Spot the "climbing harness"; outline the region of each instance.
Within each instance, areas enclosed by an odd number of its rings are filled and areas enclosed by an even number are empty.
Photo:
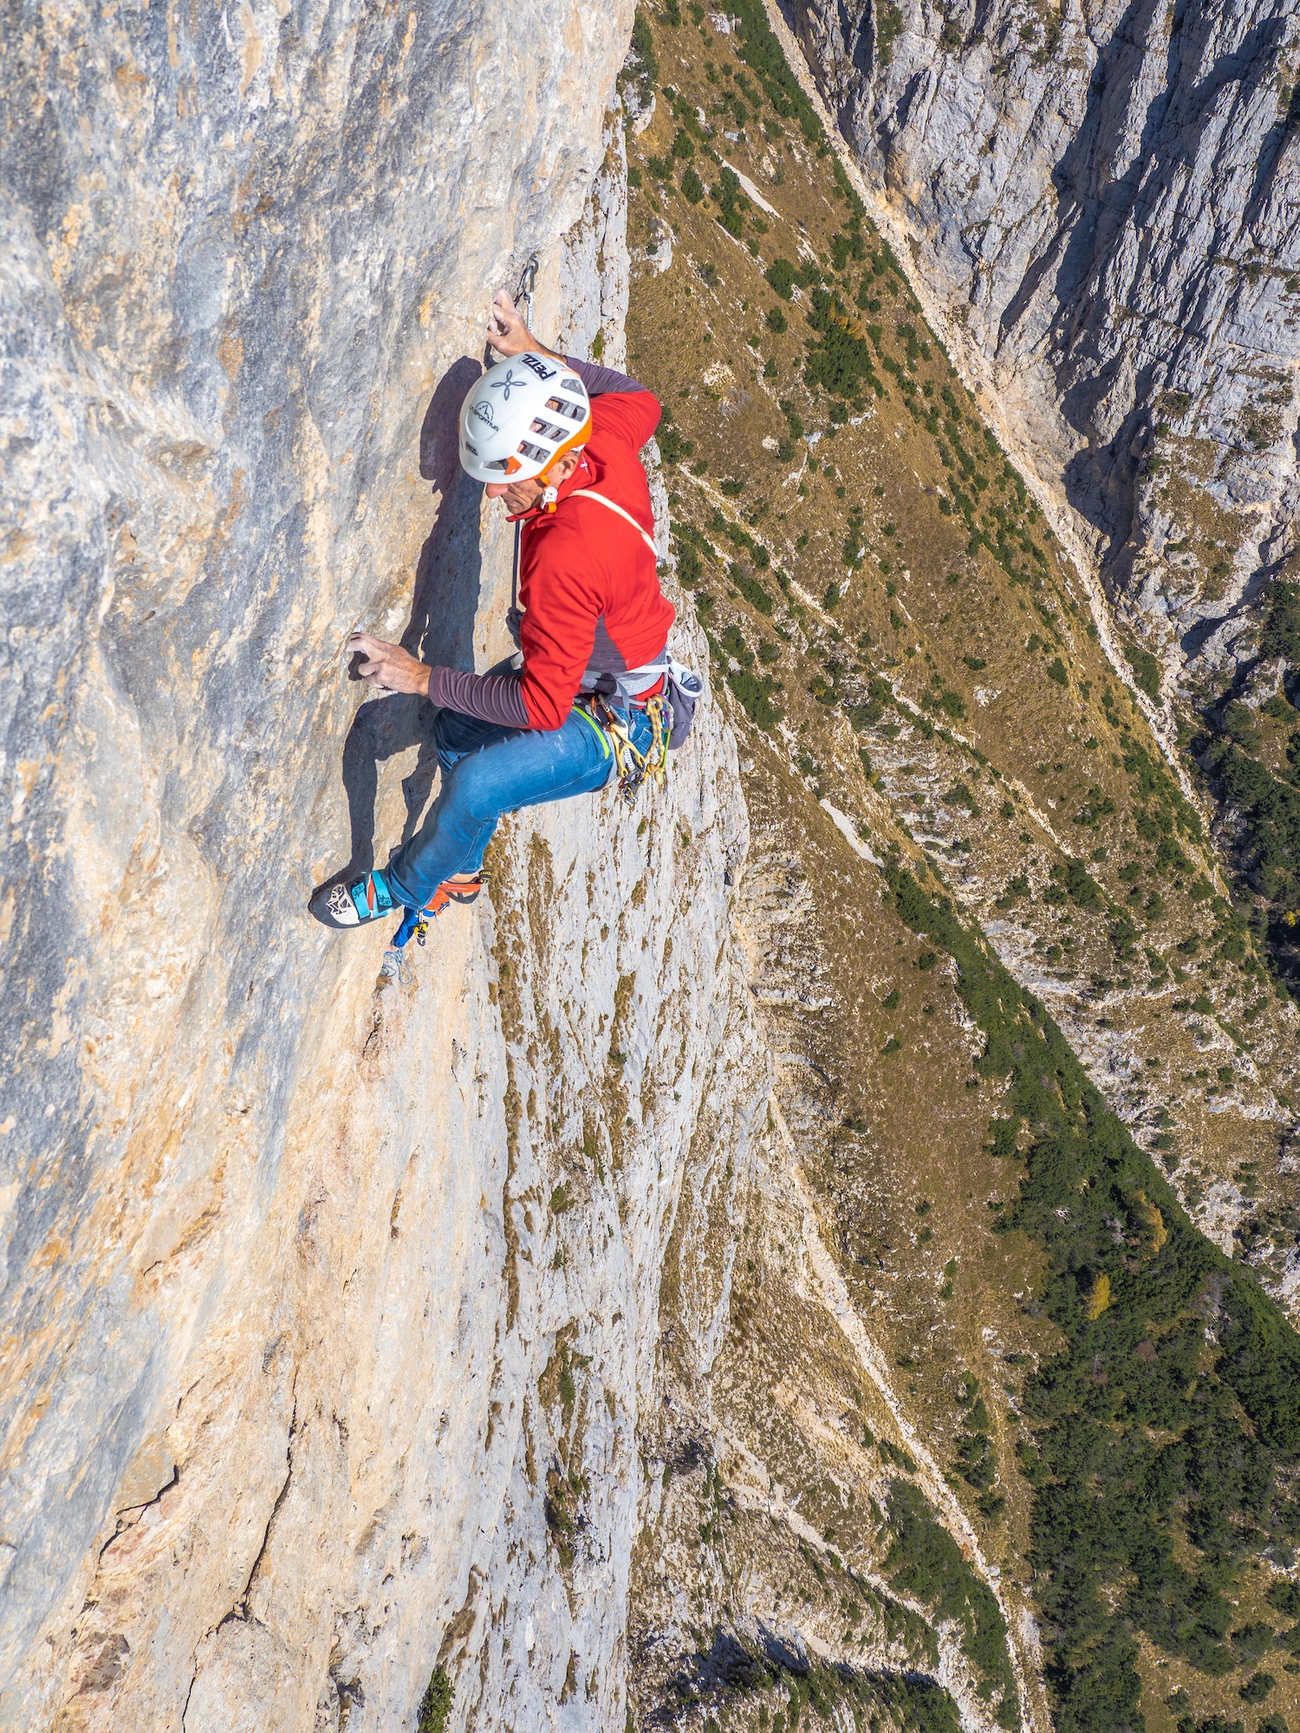
[[[657,662],[613,676],[625,698],[636,701],[638,691],[628,683],[641,676],[644,684],[654,684],[653,676],[660,673],[664,679],[668,735],[667,747],[675,751],[683,745],[693,724],[695,708],[703,692],[703,683],[699,675],[665,653]],[[592,489],[576,489],[566,497],[591,499],[618,515],[634,528],[657,561],[657,550],[651,536],[632,515],[610,498]]]
[[[582,694],[575,703],[575,711],[594,728],[606,744],[606,754],[614,757],[620,797],[629,809],[633,807],[642,784],[647,776],[662,787],[666,781],[669,729],[665,714],[667,706],[663,695],[656,695],[643,702],[643,707],[652,727],[652,738],[648,751],[643,754],[633,743],[626,725],[600,692]]]

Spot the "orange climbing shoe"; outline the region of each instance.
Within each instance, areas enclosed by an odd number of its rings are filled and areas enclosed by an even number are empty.
[[[404,950],[411,937],[424,946],[429,920],[437,918],[451,903],[471,904],[476,900],[486,880],[481,875],[469,881],[446,881],[438,887],[425,905],[419,910],[404,908],[402,921],[382,959],[378,981],[379,989],[393,985],[410,986],[414,978]]]
[[[423,907],[418,909],[408,907],[403,910],[403,918],[389,948],[391,952],[400,952],[413,936],[422,945],[425,941],[428,922],[436,918],[452,903],[471,904],[476,900],[486,881],[482,874],[465,881],[448,880],[439,885]]]
[[[481,892],[485,881],[481,875],[472,879],[463,881],[448,880],[439,886],[425,905],[418,913],[423,923],[441,914],[449,903],[472,904]]]

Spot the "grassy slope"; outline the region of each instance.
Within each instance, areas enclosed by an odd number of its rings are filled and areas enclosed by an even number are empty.
[[[1290,1031],[1242,925],[1208,888],[1214,862],[1126,691],[1098,650],[1085,610],[1017,478],[995,451],[882,248],[792,114],[742,96],[738,133],[736,73],[757,97],[763,81],[728,39],[685,20],[654,29],[660,93],[652,127],[633,143],[632,245],[642,248],[628,329],[635,369],[665,400],[678,556],[747,742],[744,774],[756,838],[746,895],[757,991],[784,1067],[780,1098],[844,1282],[888,1360],[905,1416],[942,1459],[985,1551],[1053,1617],[1057,1713],[1078,1725],[1131,1725],[1135,1690],[1152,1730],[1220,1709],[1251,1727],[1296,1695],[1286,1652],[1262,1663],[1279,1681],[1260,1710],[1239,1701],[1257,1663],[1178,1611],[1206,1558],[1223,1577],[1201,1595],[1241,1600],[1227,1620],[1284,1625],[1244,1561],[1262,1540],[1194,1548],[1184,1506],[1204,1452],[1155,1512],[1161,1583],[1102,1548],[1101,1585],[1072,1573],[1060,1532],[1061,1503],[1125,1497],[1059,1457],[1061,1439],[1151,1426],[1138,1412],[1099,1411],[1088,1378],[1100,1331],[1118,1330],[1146,1380],[1149,1331],[1177,1335],[1185,1374],[1204,1323],[1202,1286],[1228,1268],[1194,1231],[1165,1179],[1126,1137],[1053,1028],[1057,1092],[1100,1128],[1079,1161],[1117,1162],[1130,1209],[1157,1208],[1167,1238],[1154,1258],[1115,1249],[1114,1302],[1081,1324],[1099,1275],[1095,1220],[1068,1232],[1016,1192],[1039,1147],[1061,1141],[1043,1119],[987,1139],[1009,1083],[977,1058],[994,1032],[969,1000],[967,939],[916,941],[908,911],[830,822],[821,800],[876,854],[908,866],[916,896],[952,896],[983,921],[1018,981],[1061,1020],[1112,1103],[1159,1157],[1191,1210],[1229,1227],[1244,1214],[1225,1194],[1260,1193],[1244,1216],[1257,1261],[1279,1260],[1294,1238],[1272,1119],[1291,1102]],[[886,1574],[899,1523],[895,1462],[878,1448],[829,1466],[826,1439],[788,1393],[803,1388],[828,1413],[838,1378],[850,1414],[871,1394],[815,1325],[781,1265],[798,1238],[771,1197],[756,1205],[751,1286],[742,1285],[712,1398],[727,1423],[826,1527],[852,1535],[844,1560]],[[797,1549],[777,1567],[742,1512],[725,1569],[713,1559],[692,1614],[700,1630],[734,1599],[756,1608],[783,1573],[805,1624],[829,1593]],[[1242,1429],[1230,1380],[1217,1373],[1210,1438],[1231,1452]],[[763,277],[778,258],[809,270],[787,301]],[[710,150],[749,179],[775,216],[729,189]],[[809,340],[843,396],[805,384]],[[1091,1723],[1069,1706],[1081,1696],[1103,1703],[1101,1679],[1113,1700]],[[655,1546],[693,1538],[665,1509]],[[1025,1016],[1009,974],[997,1016]],[[973,1670],[990,1715],[1007,1699]],[[720,195],[690,202],[689,169]],[[867,1430],[905,1444],[877,1411]],[[1239,1488],[1227,1527],[1249,1526]],[[1127,1372],[1109,1392],[1134,1406]],[[825,1628],[847,1661],[863,1657]],[[651,1593],[645,1619],[668,1617]]]

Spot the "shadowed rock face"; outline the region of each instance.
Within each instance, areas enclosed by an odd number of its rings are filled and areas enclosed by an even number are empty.
[[[606,122],[632,12],[541,1],[520,33],[475,5],[380,7],[338,4],[19,9],[3,39],[0,580],[5,614],[4,1108],[3,1665],[2,1725],[217,1727],[405,1726],[436,1661],[474,1656],[470,1686],[491,1724],[546,1722],[580,1651],[591,1714],[621,1726],[621,1641],[639,1377],[646,1373],[661,1249],[679,1193],[678,1154],[727,1053],[724,852],[744,849],[726,733],[715,730],[677,781],[649,894],[646,844],[613,801],[552,811],[502,840],[496,896],[435,935],[415,994],[372,999],[381,936],[329,936],[304,917],[310,887],[345,867],[383,858],[430,794],[427,710],[401,697],[358,704],[339,654],[346,630],[361,623],[443,660],[479,666],[501,653],[510,541],[455,465],[454,413],[480,363],[487,298],[536,252],[540,328],[618,359],[626,292],[621,129]],[[601,1485],[558,1601],[543,1509],[555,1450]],[[549,1200],[575,1161],[605,1189],[581,1214],[592,1248],[562,1276]],[[599,1128],[617,1042],[617,1157]],[[679,991],[679,972],[705,983],[706,1015]],[[675,838],[708,832],[675,868]],[[700,1160],[740,1147],[721,1129]],[[624,1323],[588,1344],[592,1316]],[[519,1001],[504,1029],[500,980]]]
[[[1039,467],[1093,528],[1110,582],[1171,626],[1170,645],[1220,661],[1243,626],[1212,637],[1215,627],[1292,555],[1296,484],[1294,362],[1300,343],[1300,245],[1296,231],[1300,140],[1292,94],[1300,59],[1300,24],[1289,9],[1243,1],[1209,9],[1171,0],[1073,6],[1034,17],[1002,2],[945,8],[796,0],[793,17],[807,55],[845,133],[912,237],[917,263],[982,373],[996,384]]]

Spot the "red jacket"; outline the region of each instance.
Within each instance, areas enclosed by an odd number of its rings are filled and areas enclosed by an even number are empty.
[[[653,536],[654,526],[646,475],[638,454],[658,426],[661,405],[649,391],[606,392],[591,398],[592,430],[575,472],[559,487],[556,511],[528,513],[523,522],[520,566],[521,646],[524,658],[521,692],[531,728],[553,731],[565,724],[587,668],[619,672],[648,664],[663,650],[675,611],[660,589],[654,555],[633,527],[597,501],[570,498],[579,489],[595,489],[619,505]]]

